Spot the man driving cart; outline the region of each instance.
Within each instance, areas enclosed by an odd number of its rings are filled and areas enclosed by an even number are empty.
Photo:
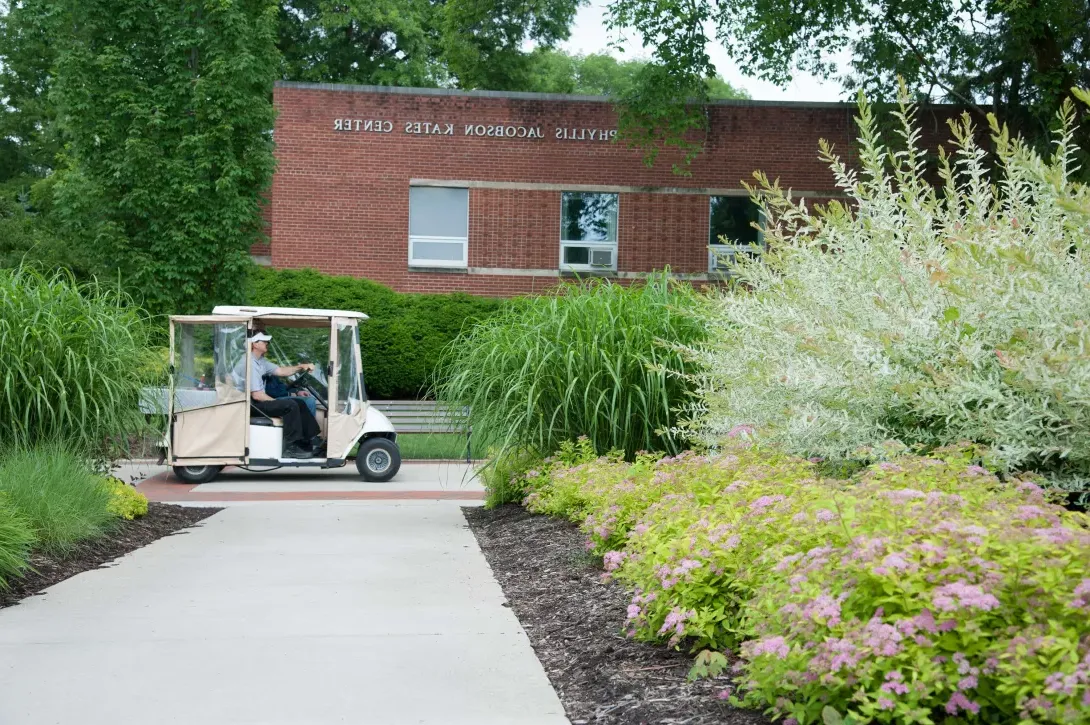
[[[265,391],[264,377],[271,374],[280,377],[285,377],[301,371],[312,371],[316,368],[311,362],[290,366],[277,366],[265,357],[272,337],[265,332],[257,331],[250,336],[251,362],[249,393],[251,407],[268,418],[281,418],[283,422],[283,457],[294,459],[309,459],[322,452],[324,443],[320,437],[320,427],[305,401],[298,397],[274,398]],[[234,372],[236,386],[241,390],[245,384],[244,364],[241,360]]]

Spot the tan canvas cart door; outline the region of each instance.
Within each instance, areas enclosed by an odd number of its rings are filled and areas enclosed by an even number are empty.
[[[171,318],[171,362],[174,371],[170,393],[171,435],[169,443],[171,464],[184,465],[188,461],[219,459],[224,463],[245,461],[247,441],[249,396],[245,391],[249,382],[247,359],[247,318],[194,316]]]
[[[333,318],[331,334],[331,354],[332,372],[329,383],[329,405],[327,455],[332,458],[345,458],[363,427],[366,415],[366,408],[360,376],[361,363],[359,355],[358,329],[356,319]]]

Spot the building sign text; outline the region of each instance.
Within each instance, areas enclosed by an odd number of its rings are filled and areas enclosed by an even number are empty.
[[[402,133],[410,135],[464,136],[471,137],[518,139],[541,139],[545,137],[542,127],[518,124],[481,124],[471,123],[459,124],[429,121],[407,121],[399,123],[398,127]],[[558,140],[601,142],[613,141],[618,132],[614,129],[575,127],[557,127],[554,132],[554,138]],[[374,119],[369,120],[361,119],[338,118],[333,120],[333,130],[341,132],[380,133],[385,134],[394,133],[394,121]]]

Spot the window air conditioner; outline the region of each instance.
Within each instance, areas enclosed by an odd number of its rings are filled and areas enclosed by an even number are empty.
[[[715,271],[729,269],[733,260],[733,250],[724,245],[713,245],[709,253],[709,267],[710,271]]]
[[[593,267],[612,267],[613,263],[613,250],[601,249],[590,250],[590,265]]]

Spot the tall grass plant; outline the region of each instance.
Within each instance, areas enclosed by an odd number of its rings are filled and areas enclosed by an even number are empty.
[[[9,450],[0,457],[0,497],[5,498],[25,521],[34,535],[37,548],[52,556],[65,556],[80,542],[96,538],[108,532],[117,522],[117,516],[111,509],[111,492],[102,479],[94,473],[87,457],[72,449],[68,442],[50,441],[32,447]]]
[[[7,588],[11,579],[19,576],[27,569],[30,550],[35,541],[35,537],[25,517],[18,513],[4,494],[0,494],[0,589]]]
[[[640,450],[678,451],[684,443],[671,435],[680,408],[692,402],[694,364],[679,348],[698,344],[703,338],[703,327],[693,314],[700,296],[687,284],[670,281],[665,272],[628,287],[609,282],[583,281],[562,284],[554,293],[511,301],[501,312],[468,330],[447,347],[435,395],[453,409],[469,406],[472,429],[493,431],[491,443],[497,450],[528,449],[544,456],[560,448],[560,444],[585,435],[597,450],[620,450],[630,457]]]
[[[111,444],[116,448],[145,425],[138,406],[139,390],[153,380],[163,365],[149,351],[149,328],[145,314],[121,293],[96,284],[78,284],[68,273],[45,274],[23,267],[0,271],[0,402],[0,448],[25,447],[46,440],[67,440],[81,450],[99,454]]]

